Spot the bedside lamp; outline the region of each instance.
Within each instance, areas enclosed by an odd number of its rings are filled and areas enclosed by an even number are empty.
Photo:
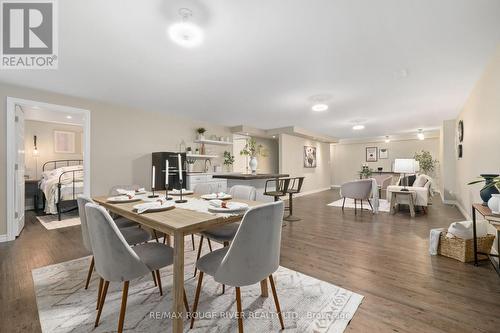
[[[415,173],[416,169],[417,163],[414,159],[395,159],[394,166],[394,172],[403,174],[403,179],[405,179],[407,174]],[[405,187],[401,190],[404,191],[408,191],[407,187],[408,179],[406,179],[404,186]]]
[[[38,177],[37,175],[38,171],[38,163],[39,151],[37,147],[37,138],[36,134],[33,138],[34,145],[32,154],[35,159],[35,179],[39,178]]]

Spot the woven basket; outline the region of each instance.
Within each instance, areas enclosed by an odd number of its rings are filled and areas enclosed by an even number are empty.
[[[474,261],[473,239],[465,240],[457,237],[451,238],[446,237],[446,232],[442,232],[440,236],[440,241],[438,249],[438,254],[464,262],[470,262]],[[477,238],[477,251],[484,253],[490,253],[495,237],[495,235],[485,235],[487,236]]]

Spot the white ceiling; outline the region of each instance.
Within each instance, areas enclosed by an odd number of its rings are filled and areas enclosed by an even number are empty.
[[[77,1],[59,1],[59,71],[0,71],[0,80],[12,83],[151,110],[183,115],[227,125],[243,124],[266,129],[292,125],[340,138],[393,134],[438,127],[442,120],[455,118],[500,40],[500,0],[338,0],[188,1],[81,0]],[[166,26],[178,20],[177,11],[182,6],[193,10],[193,21],[204,29],[205,41],[199,48],[186,49],[172,43],[166,35]],[[330,95],[328,112],[318,113],[311,112],[311,95]],[[355,122],[365,123],[366,130],[355,132],[351,128]],[[401,75],[405,69],[409,76]]]
[[[39,107],[35,105],[21,105],[24,115],[25,120],[33,120],[37,121],[55,123],[72,125],[83,126],[85,123],[84,115],[80,114],[63,112],[59,111],[52,110],[45,108]]]

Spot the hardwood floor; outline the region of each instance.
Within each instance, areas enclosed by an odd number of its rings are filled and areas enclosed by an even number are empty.
[[[362,294],[365,298],[348,328],[349,332],[498,332],[500,325],[500,280],[489,263],[476,267],[443,257],[430,257],[427,250],[429,229],[447,226],[450,222],[462,220],[462,216],[456,208],[443,205],[436,196],[426,215],[419,214],[411,220],[408,212],[401,212],[393,216],[386,213],[375,215],[365,211],[354,216],[354,210],[346,208],[344,213],[338,208],[325,205],[339,198],[338,191],[331,190],[294,199],[294,214],[304,220],[297,222],[288,222],[283,231],[281,265]],[[19,238],[13,242],[0,244],[0,332],[41,332],[31,274],[31,269],[81,257],[88,254],[82,245],[79,226],[47,231],[35,218],[34,213],[28,212],[26,226]]]

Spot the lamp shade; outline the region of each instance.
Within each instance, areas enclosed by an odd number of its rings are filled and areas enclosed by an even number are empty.
[[[397,173],[406,173],[410,174],[411,173],[415,173],[416,169],[416,161],[413,159],[395,159],[394,165],[394,169],[393,171]]]

